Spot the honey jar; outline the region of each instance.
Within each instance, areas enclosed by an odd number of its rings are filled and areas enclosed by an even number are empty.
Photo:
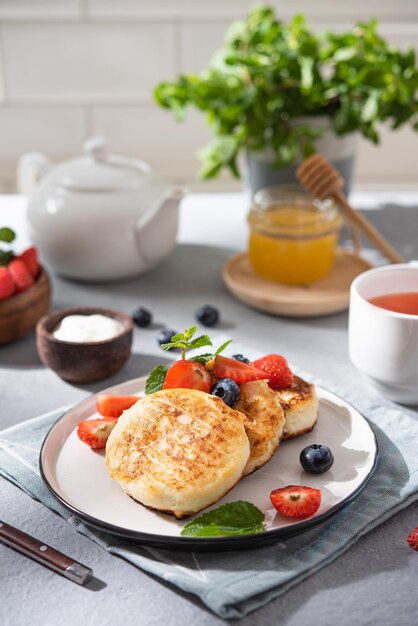
[[[337,207],[332,200],[321,201],[298,186],[283,185],[263,188],[254,195],[252,207],[247,218],[250,226],[249,247],[249,258],[254,271],[261,277],[291,285],[305,285],[324,277],[331,269],[335,260],[336,248],[342,221]]]

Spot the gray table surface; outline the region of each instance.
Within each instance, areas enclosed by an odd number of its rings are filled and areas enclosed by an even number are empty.
[[[79,401],[89,393],[119,381],[144,374],[162,357],[155,338],[158,324],[167,324],[178,330],[191,325],[195,309],[206,301],[219,307],[223,317],[219,330],[263,352],[277,351],[286,354],[290,361],[341,388],[359,387],[367,394],[376,394],[349,363],[347,352],[347,314],[314,319],[297,319],[274,318],[249,309],[233,299],[223,287],[220,270],[231,251],[216,248],[181,245],[162,266],[142,278],[113,285],[86,285],[54,278],[54,308],[73,305],[110,305],[130,313],[139,303],[154,311],[156,324],[153,329],[135,330],[134,353],[127,366],[113,379],[90,386],[75,386],[64,382],[39,363],[33,336],[0,349],[0,429],[63,405]],[[118,626],[163,624],[169,626],[192,624],[211,626],[224,621],[207,611],[199,602],[109,554],[85,537],[78,534],[61,518],[5,480],[0,479],[0,515],[3,519],[91,566],[102,584],[90,589],[79,587],[0,544],[0,622],[1,626],[98,624]],[[416,587],[418,555],[407,547],[405,542],[408,532],[418,524],[418,504],[414,504],[363,538],[344,555],[279,598],[240,621],[241,626],[279,623],[287,626],[310,624],[349,626],[370,624],[407,626],[418,623],[418,605]],[[418,258],[418,208],[386,206],[384,211],[370,212],[372,219],[407,258]],[[404,409],[417,420],[418,414],[413,408]],[[390,402],[380,397],[381,404],[389,406]]]

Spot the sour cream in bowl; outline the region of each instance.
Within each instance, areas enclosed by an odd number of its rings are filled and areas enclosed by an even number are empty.
[[[107,378],[119,371],[129,358],[131,353],[133,330],[133,325],[131,317],[124,313],[110,309],[87,307],[74,307],[59,310],[41,318],[37,326],[37,347],[39,356],[42,362],[56,372],[60,377],[69,382],[84,383],[91,382]]]

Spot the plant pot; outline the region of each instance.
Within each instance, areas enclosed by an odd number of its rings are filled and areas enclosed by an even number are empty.
[[[345,181],[344,191],[346,195],[350,192],[356,144],[356,137],[354,133],[340,137],[336,136],[331,128],[327,118],[306,117],[300,118],[294,124],[307,124],[317,128],[324,129],[322,136],[315,143],[316,151],[326,158],[339,170]],[[278,168],[273,166],[274,156],[271,149],[257,152],[253,151],[246,151],[243,172],[243,180],[245,189],[251,196],[261,188],[273,185],[299,183],[295,173],[300,160],[289,166]]]

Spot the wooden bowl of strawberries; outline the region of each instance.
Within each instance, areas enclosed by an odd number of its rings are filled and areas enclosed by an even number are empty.
[[[11,342],[24,336],[34,329],[38,321],[48,310],[51,297],[51,289],[49,277],[45,271],[40,265],[36,248],[32,247],[17,256],[10,250],[0,249],[0,344]],[[0,228],[0,240],[9,243],[14,240],[14,234],[9,228]]]

